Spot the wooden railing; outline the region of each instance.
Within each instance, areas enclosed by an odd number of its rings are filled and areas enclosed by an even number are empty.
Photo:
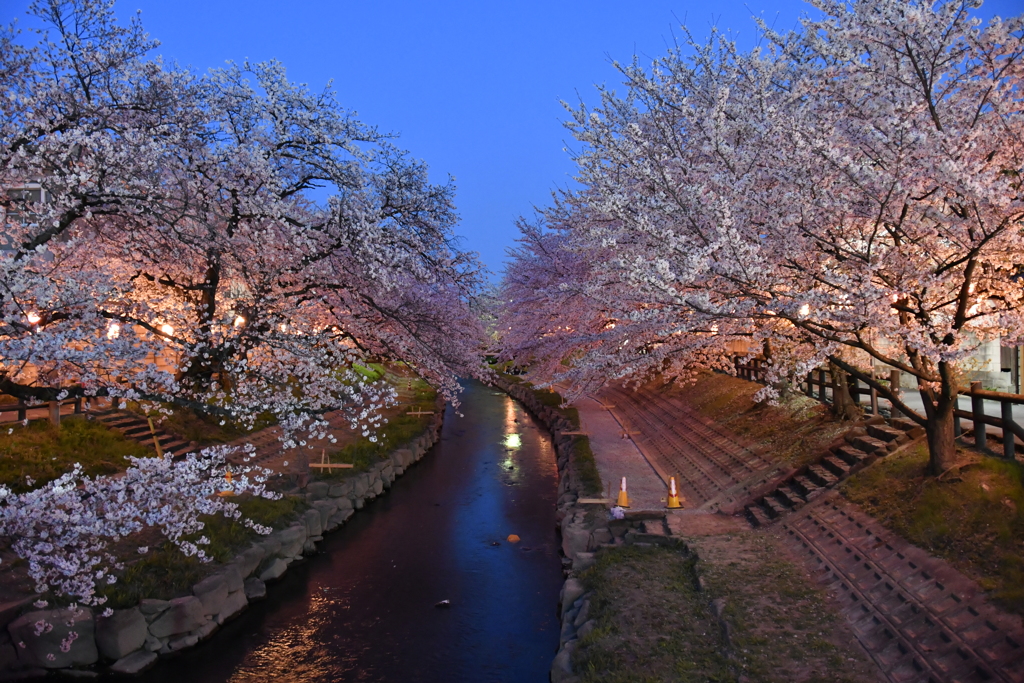
[[[51,401],[35,405],[30,405],[22,402],[7,404],[0,404],[0,417],[5,413],[16,412],[18,421],[23,421],[27,419],[27,411],[31,409],[48,408],[48,419],[55,424],[59,425],[60,417],[60,407],[66,405],[73,404],[75,414],[83,414],[83,400],[80,396],[79,398],[71,398],[60,401]]]
[[[961,419],[971,420],[976,448],[987,449],[989,435],[987,429],[978,427],[984,425],[996,427],[1000,433],[1004,458],[1013,459],[1016,454],[1015,437],[1024,443],[1024,427],[1015,420],[1012,410],[1014,405],[1024,405],[1024,395],[983,390],[981,382],[972,382],[970,388],[960,388],[958,395],[971,397],[971,410],[954,409],[954,430],[957,438],[963,434]],[[826,404],[831,402],[830,390],[834,391],[835,385],[830,379],[830,373],[824,369],[814,369],[798,386],[808,396]],[[876,389],[862,386],[860,381],[848,374],[850,395],[854,402],[863,407],[870,414],[879,414],[879,396]],[[750,381],[765,383],[764,359],[753,359],[743,364],[736,358],[735,364],[737,376]],[[901,370],[891,370],[889,379],[878,380],[900,390]],[[1000,402],[999,416],[985,414],[985,400]],[[890,410],[891,417],[901,417],[902,413],[893,405]],[[862,404],[861,396],[869,397],[867,401]]]

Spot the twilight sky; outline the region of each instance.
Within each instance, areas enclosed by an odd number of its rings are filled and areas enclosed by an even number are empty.
[[[319,90],[331,78],[342,105],[357,112],[363,122],[400,135],[397,144],[428,163],[435,182],[455,176],[463,248],[476,251],[496,275],[501,269],[505,250],[515,240],[514,218],[548,202],[551,190],[571,183],[573,165],[565,146],[572,144],[562,124],[567,115],[560,102],[597,101],[594,84],[619,84],[610,60],[629,61],[635,53],[645,64],[664,53],[683,22],[699,37],[704,37],[712,24],[731,30],[746,47],[756,36],[751,15],[759,13],[782,30],[793,28],[809,6],[794,0],[720,0],[714,4],[693,0],[587,0],[426,2],[422,0],[381,0],[377,2],[313,0],[291,3],[268,0],[117,0],[116,9],[124,22],[139,8],[147,31],[162,42],[156,53],[202,72],[228,61],[279,59],[287,68],[290,79]],[[1020,0],[987,0],[978,16],[1010,16],[1024,10]],[[23,16],[29,0],[0,0],[0,23]]]

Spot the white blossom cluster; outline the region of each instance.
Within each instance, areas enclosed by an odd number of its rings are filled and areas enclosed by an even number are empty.
[[[384,384],[364,381],[351,366],[376,359],[404,361],[454,400],[458,373],[476,371],[480,326],[469,308],[480,280],[477,258],[455,248],[454,184],[431,184],[426,166],[392,145],[391,137],[364,124],[339,105],[330,87],[318,93],[288,80],[283,66],[275,62],[235,64],[201,75],[145,57],[154,44],[137,21],[118,26],[107,0],[36,0],[29,9],[43,27],[37,45],[28,47],[10,30],[0,34],[0,284],[0,391],[28,400],[51,400],[60,396],[107,396],[152,408],[168,403],[249,424],[270,413],[285,427],[285,439],[309,440],[325,434],[324,412],[343,409],[356,429],[372,429],[395,394]]]
[[[237,504],[217,494],[226,490],[274,499],[281,496],[265,488],[269,471],[253,465],[233,466],[231,483],[225,480],[225,458],[233,449],[221,446],[190,454],[178,462],[167,456],[160,458],[130,458],[132,464],[122,475],[89,477],[82,474],[80,466],[45,485],[20,495],[0,486],[0,536],[12,539],[12,550],[27,561],[28,571],[37,591],[70,597],[84,604],[102,604],[106,599],[96,594],[96,587],[116,582],[116,572],[124,566],[110,546],[146,528],[156,528],[187,555],[209,560],[202,547],[209,539],[186,540],[204,529],[200,516],[220,514],[238,520],[259,533],[267,534],[272,530],[242,517]],[[138,550],[143,555],[149,549],[141,546]]]
[[[624,96],[603,89],[601,106],[572,108],[569,126],[583,150],[576,158],[582,190],[562,193],[537,221],[524,226],[522,243],[506,273],[500,322],[506,356],[533,361],[551,377],[574,383],[577,390],[612,379],[638,380],[656,373],[682,378],[701,366],[727,368],[731,351],[766,356],[770,386],[761,393],[765,399],[825,361],[871,385],[904,409],[898,395],[870,375],[871,364],[885,364],[917,378],[927,414],[912,416],[927,427],[933,458],[951,456],[953,400],[980,343],[999,336],[1006,345],[1024,342],[1024,118],[1020,95],[1024,74],[1023,19],[995,19],[983,27],[971,14],[975,0],[940,2],[909,0],[811,1],[821,19],[804,19],[803,30],[781,36],[762,24],[760,46],[745,53],[718,31],[705,43],[689,40],[647,69],[635,61],[619,67],[627,83]]]

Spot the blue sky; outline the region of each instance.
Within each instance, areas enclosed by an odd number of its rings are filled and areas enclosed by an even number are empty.
[[[792,0],[647,1],[563,0],[504,2],[464,2],[308,0],[292,4],[267,0],[118,0],[116,10],[125,20],[140,8],[146,30],[162,43],[157,53],[201,71],[228,61],[278,59],[284,63],[291,79],[318,89],[331,79],[343,105],[358,112],[364,122],[401,135],[398,144],[429,164],[435,181],[455,176],[463,247],[477,252],[492,271],[500,271],[505,249],[514,242],[514,218],[548,202],[552,189],[570,184],[574,165],[564,147],[569,143],[561,100],[595,102],[594,84],[620,82],[610,60],[628,61],[636,53],[645,63],[664,53],[683,22],[702,38],[714,23],[735,33],[742,44],[754,40],[753,14],[761,14],[779,29],[791,29],[808,6]],[[988,0],[979,15],[985,17],[1021,13],[1021,0]],[[24,15],[28,0],[0,0],[0,22]]]

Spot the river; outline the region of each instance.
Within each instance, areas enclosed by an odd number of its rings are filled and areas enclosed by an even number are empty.
[[[441,439],[427,455],[394,483],[391,492],[369,503],[340,530],[327,536],[319,554],[291,568],[284,580],[269,587],[268,600],[254,605],[202,645],[162,662],[140,678],[157,683],[253,683],[267,681],[322,683],[338,681],[412,682],[544,682],[558,644],[557,599],[562,580],[554,518],[557,484],[555,457],[549,437],[521,406],[502,393],[476,382],[465,382],[461,417],[448,406]],[[510,533],[521,537],[519,544],[506,541]],[[435,606],[448,599],[450,607]]]

